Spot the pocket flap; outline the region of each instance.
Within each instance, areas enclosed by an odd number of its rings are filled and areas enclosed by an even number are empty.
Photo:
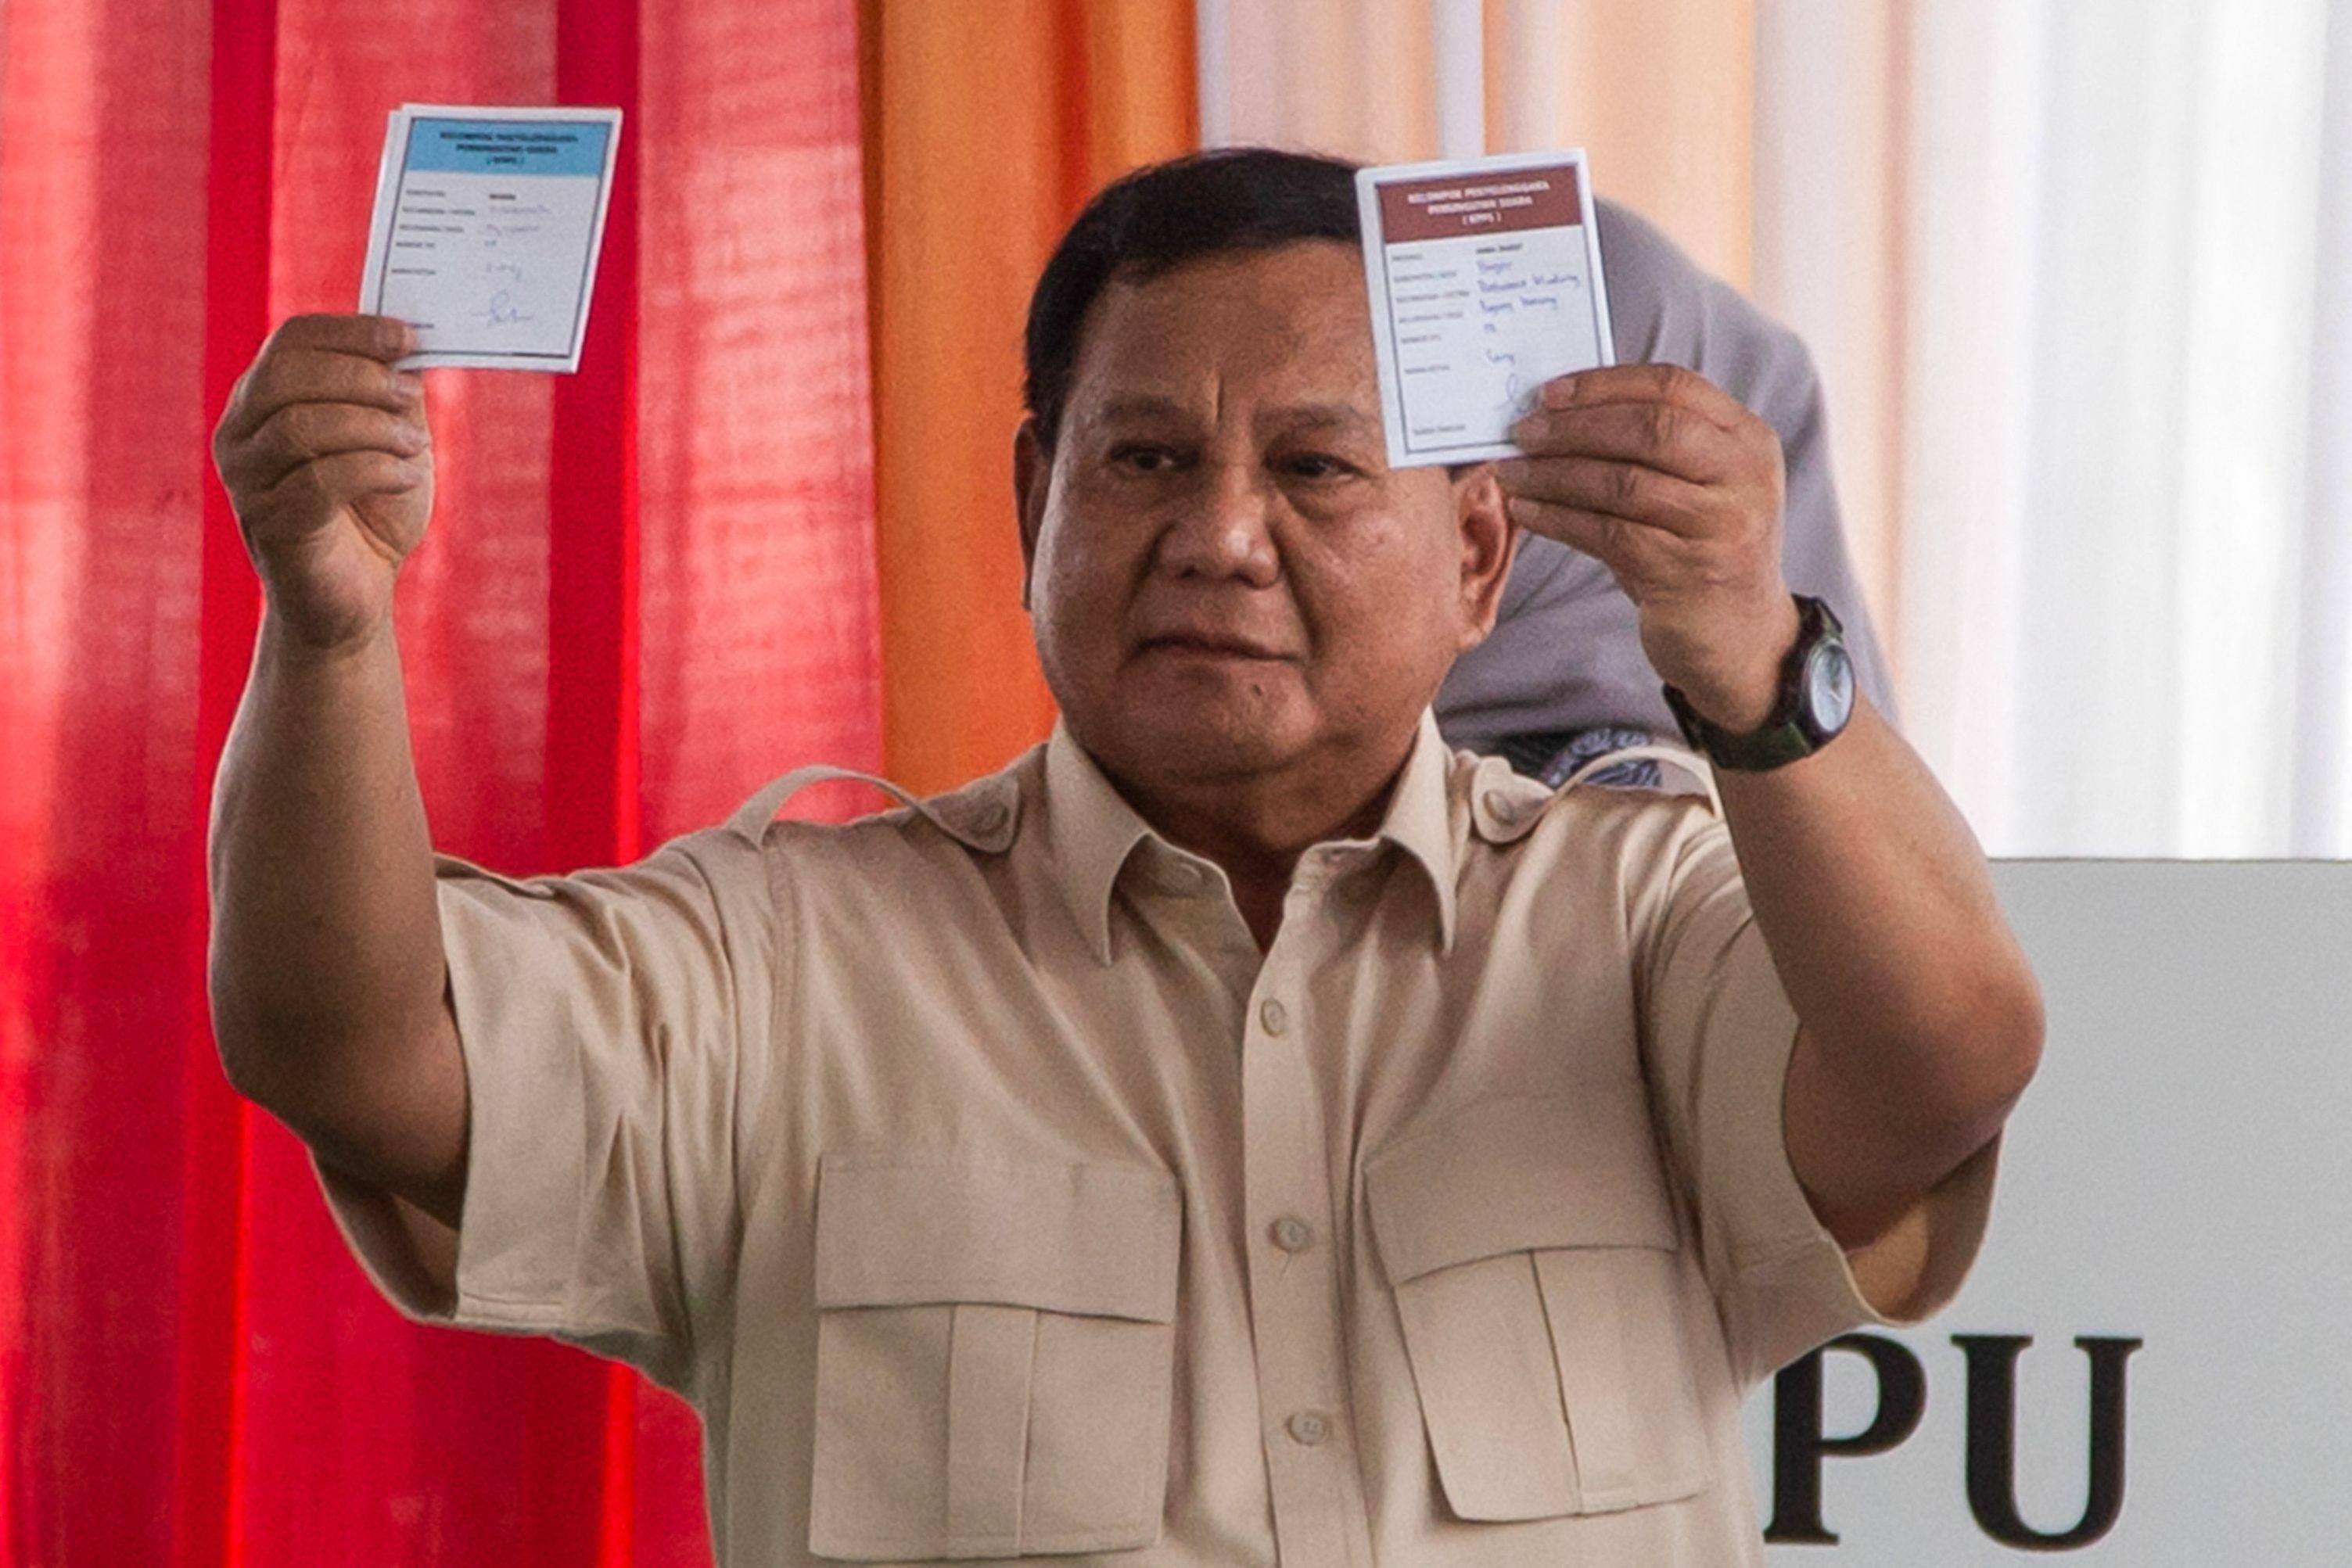
[[[1143,1167],[1086,1163],[1031,1164],[826,1155],[821,1158],[815,1245],[815,1287],[818,1309],[937,1303],[990,1303],[1155,1322],[1173,1322],[1181,1213],[1173,1175]]]
[[[1385,1276],[1393,1287],[1439,1269],[1513,1251],[1620,1245],[1675,1249],[1678,1239],[1647,1107],[1637,1084],[1602,1084],[1579,1093],[1485,1101],[1388,1145],[1365,1165],[1367,1198]]]

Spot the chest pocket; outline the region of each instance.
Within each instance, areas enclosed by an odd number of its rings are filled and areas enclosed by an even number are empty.
[[[1604,1084],[1583,1095],[1490,1101],[1386,1148],[1366,1163],[1366,1189],[1379,1255],[1395,1301],[1428,1437],[1449,1507],[1463,1521],[1515,1521],[1612,1511],[1691,1496],[1709,1484],[1707,1448],[1682,1319],[1677,1231],[1640,1091]]]
[[[822,1159],[814,1248],[818,1338],[810,1550],[820,1557],[868,1561],[1015,1556],[1141,1548],[1158,1540],[1164,1504],[1181,1218],[1179,1186],[1168,1173],[1118,1165],[898,1161],[828,1155]]]

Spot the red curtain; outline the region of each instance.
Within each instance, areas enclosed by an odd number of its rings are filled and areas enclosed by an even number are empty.
[[[855,0],[416,0],[394,8],[322,0],[6,0],[0,10],[0,1559],[8,1564],[707,1563],[695,1422],[677,1402],[568,1349],[406,1326],[370,1290],[333,1232],[298,1143],[226,1088],[204,1017],[203,830],[212,767],[244,678],[257,600],[205,447],[227,386],[282,316],[352,306],[385,111],[400,101],[622,103],[629,122],[583,369],[578,378],[439,371],[427,379],[441,481],[433,534],[404,576],[399,612],[420,770],[437,842],[509,870],[613,862],[722,814],[768,774],[815,757],[875,767],[882,751]]]

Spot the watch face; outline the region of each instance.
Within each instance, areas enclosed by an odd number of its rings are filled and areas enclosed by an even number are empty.
[[[1850,718],[1855,697],[1855,682],[1851,657],[1842,643],[1831,641],[1817,648],[1808,663],[1805,674],[1805,706],[1818,729],[1826,735],[1838,733]]]

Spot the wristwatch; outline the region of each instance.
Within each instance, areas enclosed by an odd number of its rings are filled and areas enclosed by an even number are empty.
[[[1664,686],[1664,697],[1689,744],[1721,768],[1739,771],[1768,771],[1815,753],[1843,730],[1852,716],[1856,695],[1855,677],[1840,622],[1821,599],[1796,595],[1801,622],[1799,634],[1781,668],[1779,695],[1771,714],[1759,729],[1741,735],[1725,731],[1696,712],[1673,685]]]

